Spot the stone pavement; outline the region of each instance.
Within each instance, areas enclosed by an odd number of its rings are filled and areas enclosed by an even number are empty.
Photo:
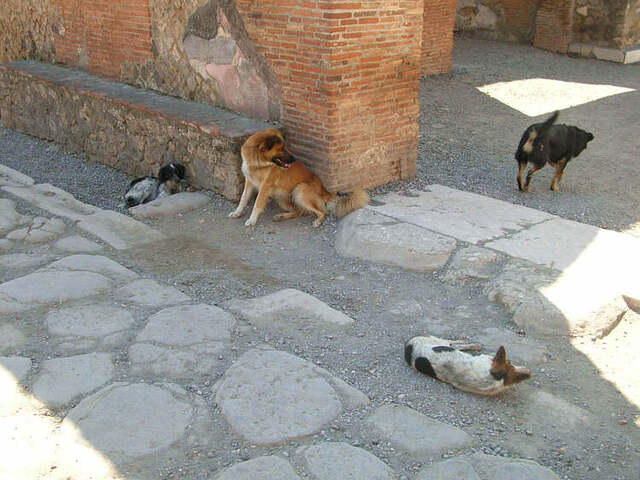
[[[237,441],[267,448],[298,443],[293,453],[257,455],[214,472],[205,471],[199,478],[269,480],[312,478],[320,480],[373,479],[406,479],[362,445],[323,440],[319,437],[338,417],[360,413],[371,403],[367,395],[318,365],[287,352],[255,344],[242,351],[232,366],[226,362],[239,321],[276,324],[279,328],[301,336],[308,326],[334,332],[351,325],[354,320],[306,293],[290,289],[252,300],[235,299],[218,306],[198,303],[171,286],[136,273],[134,265],[125,266],[110,258],[121,250],[162,239],[160,232],[130,217],[83,204],[51,185],[35,185],[31,179],[0,165],[0,263],[3,270],[0,291],[0,419],[0,479],[135,479],[166,478],[157,472],[171,464],[178,479],[182,462],[198,457],[201,446],[218,440],[221,448],[237,448]],[[624,236],[569,222],[546,214],[434,185],[429,191],[415,196],[391,195],[340,222],[337,243],[338,253],[430,272],[449,262],[447,277],[451,283],[490,278],[486,296],[505,304],[519,325],[549,334],[605,335],[627,308],[622,298],[640,299],[632,280],[637,244]],[[404,405],[382,405],[361,421],[361,428],[371,441],[388,443],[394,452],[427,462],[414,478],[418,480],[454,478],[467,479],[557,479],[552,471],[530,460],[477,454],[476,441],[460,428],[438,421]],[[577,278],[584,283],[589,302],[579,305],[563,298],[563,289]],[[221,377],[210,387],[214,409],[200,390],[183,388],[180,384],[203,381],[214,371]],[[195,195],[192,201],[165,202],[172,213],[202,204],[202,195]],[[45,213],[41,216],[19,213],[17,198]],[[38,362],[26,354],[35,345],[46,345]],[[491,274],[499,263],[504,267],[499,277]],[[595,267],[599,273],[582,278]],[[613,271],[628,272],[613,279]]]
[[[351,215],[340,224],[335,246],[340,254],[425,272],[435,271],[450,262],[446,278],[453,283],[475,279],[490,280],[484,290],[489,299],[503,304],[513,315],[513,321],[526,331],[540,334],[604,336],[616,326],[629,306],[638,306],[640,298],[640,238],[579,223],[525,207],[438,185],[431,185],[427,191],[409,195],[391,194],[381,199],[379,206],[370,206]],[[460,247],[455,255],[451,258],[456,247]]]

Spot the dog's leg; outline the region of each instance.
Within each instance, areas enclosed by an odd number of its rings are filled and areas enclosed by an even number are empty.
[[[520,191],[524,191],[524,175],[526,168],[527,164],[526,160],[525,162],[520,162],[518,163],[519,167],[517,177],[517,181],[518,187]]]
[[[303,212],[297,209],[289,197],[278,198],[278,204],[286,213],[281,213],[274,216],[273,221],[277,222],[292,219],[301,216]]]
[[[316,215],[316,219],[313,223],[313,228],[318,228],[324,222],[328,215],[324,202],[318,195],[313,188],[306,184],[300,184],[293,191],[292,196],[294,203],[299,207]]]
[[[258,218],[264,209],[271,195],[272,189],[272,181],[268,176],[262,183],[259,188],[259,191],[250,216],[248,220],[245,222],[245,226],[255,226]]]
[[[567,162],[565,158],[561,158],[557,163],[553,165],[555,169],[555,174],[552,180],[551,184],[550,189],[554,191],[559,191],[559,187],[558,184],[561,179],[563,175],[564,170],[566,166]]]
[[[529,170],[526,177],[525,186],[524,191],[529,191],[529,188],[530,184],[533,174],[542,168],[535,165],[533,165]]]
[[[248,179],[245,179],[245,183],[243,192],[239,203],[236,209],[232,212],[227,215],[231,218],[236,218],[241,216],[243,212],[254,193],[254,186],[250,183]]]

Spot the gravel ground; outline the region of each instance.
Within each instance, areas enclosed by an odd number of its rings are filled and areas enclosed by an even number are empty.
[[[424,463],[397,452],[387,443],[375,441],[358,427],[373,409],[392,402],[407,405],[429,416],[464,429],[478,441],[477,450],[496,455],[533,458],[565,478],[594,480],[602,478],[632,480],[639,474],[640,443],[635,421],[639,408],[623,396],[591,361],[565,339],[537,339],[548,351],[548,361],[534,368],[534,377],[506,395],[491,399],[466,394],[415,374],[402,363],[402,344],[410,336],[427,333],[452,338],[476,338],[488,328],[514,331],[506,311],[486,299],[480,283],[456,287],[440,280],[440,274],[424,275],[337,257],[333,244],[337,225],[333,216],[318,231],[311,228],[309,218],[276,224],[269,222],[274,209],[264,212],[256,229],[245,229],[242,221],[225,218],[235,205],[214,194],[210,205],[188,214],[148,222],[172,237],[170,241],[127,252],[111,252],[111,257],[143,274],[175,286],[198,302],[220,303],[233,298],[255,297],[284,288],[297,288],[311,294],[355,319],[355,326],[341,333],[281,331],[276,328],[243,326],[233,338],[236,357],[253,345],[265,343],[318,364],[367,394],[373,403],[366,411],[347,412],[313,440],[343,441],[364,447],[388,463],[405,479],[414,477]],[[629,86],[640,77],[640,66],[624,66],[559,56],[523,46],[457,39],[454,73],[423,80],[421,96],[422,106],[418,177],[413,181],[380,187],[374,193],[420,189],[434,183],[483,194],[607,228],[624,230],[640,220],[637,153],[638,93],[614,96],[564,112],[561,118],[595,132],[597,141],[568,169],[559,194],[548,191],[550,169],[536,177],[531,194],[520,194],[515,185],[516,166],[513,154],[524,127],[536,121],[478,92],[474,87],[498,81],[538,77]],[[66,154],[60,147],[0,127],[0,162],[34,178],[64,188],[80,200],[106,209],[117,209],[130,178],[120,172],[87,162],[82,155]],[[297,444],[271,449],[256,449],[246,443],[223,437],[213,451],[216,464],[221,467],[264,453],[291,455]],[[563,402],[572,405],[566,416],[585,410],[595,421],[558,428]],[[179,465],[181,478],[202,478],[204,464],[187,459]],[[615,331],[622,338],[638,323],[638,315],[625,319]],[[548,411],[544,402],[531,402],[539,392],[548,392],[555,410]],[[204,391],[203,397],[214,407],[206,385],[184,385],[189,391]],[[604,160],[615,157],[618,161],[612,166]],[[602,352],[617,352],[594,344]]]

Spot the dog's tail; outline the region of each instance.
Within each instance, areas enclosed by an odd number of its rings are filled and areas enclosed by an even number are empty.
[[[369,204],[369,195],[364,189],[357,189],[347,196],[343,196],[335,195],[327,205],[328,209],[336,214],[340,218]]]
[[[551,126],[555,123],[558,118],[559,114],[559,111],[555,111],[552,116],[547,119],[544,123],[537,128],[538,133],[538,137],[542,135],[548,131]]]

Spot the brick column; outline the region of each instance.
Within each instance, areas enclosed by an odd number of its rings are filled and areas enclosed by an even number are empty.
[[[423,0],[389,1],[336,1],[273,0],[266,2],[237,0],[236,5],[243,17],[249,35],[273,67],[282,88],[282,120],[293,152],[320,176],[328,189],[334,191],[348,190],[356,186],[369,187],[415,176],[417,152],[419,104],[418,100],[423,14]]]
[[[456,13],[456,0],[424,0],[424,23],[423,32],[422,65],[424,75],[431,75],[445,73],[451,71],[453,66],[452,55],[454,40],[453,36]]]
[[[538,10],[536,20],[536,31],[534,39],[534,47],[561,53],[566,53],[570,44],[573,20],[574,4],[574,0],[543,0]]]

